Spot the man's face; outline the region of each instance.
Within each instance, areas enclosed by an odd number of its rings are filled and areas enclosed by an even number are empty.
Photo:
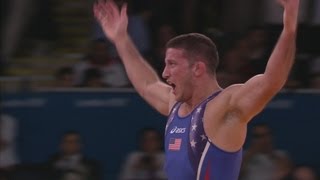
[[[272,139],[270,131],[268,127],[264,126],[258,126],[254,128],[252,134],[253,142],[262,149],[269,149],[272,145]]]
[[[108,61],[109,57],[108,50],[108,48],[106,44],[102,42],[99,42],[95,44],[93,50],[93,57],[92,61],[94,61],[96,63],[103,63],[107,61]]]
[[[73,74],[64,74],[62,77],[61,75],[60,84],[63,88],[64,87],[72,87],[73,85]]]
[[[175,96],[177,101],[184,101],[191,97],[190,96],[192,91],[192,69],[184,52],[184,50],[180,49],[170,48],[166,50],[165,64],[165,68],[162,75],[164,79],[166,79],[167,83],[172,87],[172,91]]]
[[[150,153],[158,151],[161,147],[161,143],[160,138],[157,132],[151,131],[147,131],[149,132],[145,132],[145,133],[142,140],[142,146],[143,150],[147,152],[152,152]]]
[[[75,134],[69,134],[64,137],[62,141],[61,148],[64,154],[69,155],[75,154],[80,152],[81,146],[80,139],[79,135]]]
[[[316,176],[315,172],[311,169],[307,167],[300,167],[296,169],[295,169],[293,173],[293,180],[315,180],[317,179]]]

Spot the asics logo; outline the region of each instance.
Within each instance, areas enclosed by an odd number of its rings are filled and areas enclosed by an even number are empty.
[[[170,133],[172,134],[177,133],[185,133],[186,129],[187,128],[179,128],[176,126],[172,129],[171,129]]]

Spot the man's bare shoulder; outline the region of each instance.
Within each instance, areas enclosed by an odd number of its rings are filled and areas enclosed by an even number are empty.
[[[225,88],[223,91],[229,93],[227,94],[231,93],[231,94],[235,91],[242,87],[244,85],[241,83],[237,83],[239,84],[233,84]]]
[[[216,96],[213,100],[209,101],[207,105],[205,115],[209,117],[213,116],[215,116],[211,118],[220,119],[225,119],[227,114],[230,114],[230,112],[234,112],[235,110],[231,105],[231,101],[232,95],[240,89],[243,85],[244,84],[234,84],[222,90],[220,94]]]
[[[225,103],[229,101],[232,95],[233,94],[243,86],[243,84],[234,84],[232,85],[231,85],[221,90],[221,92],[214,100],[209,102],[208,104],[214,104],[218,102],[221,103],[225,102]]]

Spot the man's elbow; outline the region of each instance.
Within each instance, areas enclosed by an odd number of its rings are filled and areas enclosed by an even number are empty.
[[[266,89],[268,92],[272,92],[274,94],[280,91],[285,85],[286,84],[287,78],[274,77],[270,77],[265,81],[266,85]]]
[[[280,91],[285,85],[286,84],[286,80],[280,80],[276,81],[270,84],[269,87],[269,91],[276,93]]]

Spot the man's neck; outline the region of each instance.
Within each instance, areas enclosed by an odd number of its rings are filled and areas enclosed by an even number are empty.
[[[194,108],[210,96],[214,93],[219,91],[222,89],[218,84],[216,81],[212,81],[209,83],[204,83],[198,86],[196,86],[192,96],[191,99],[185,102],[184,105],[187,111],[191,112]]]

